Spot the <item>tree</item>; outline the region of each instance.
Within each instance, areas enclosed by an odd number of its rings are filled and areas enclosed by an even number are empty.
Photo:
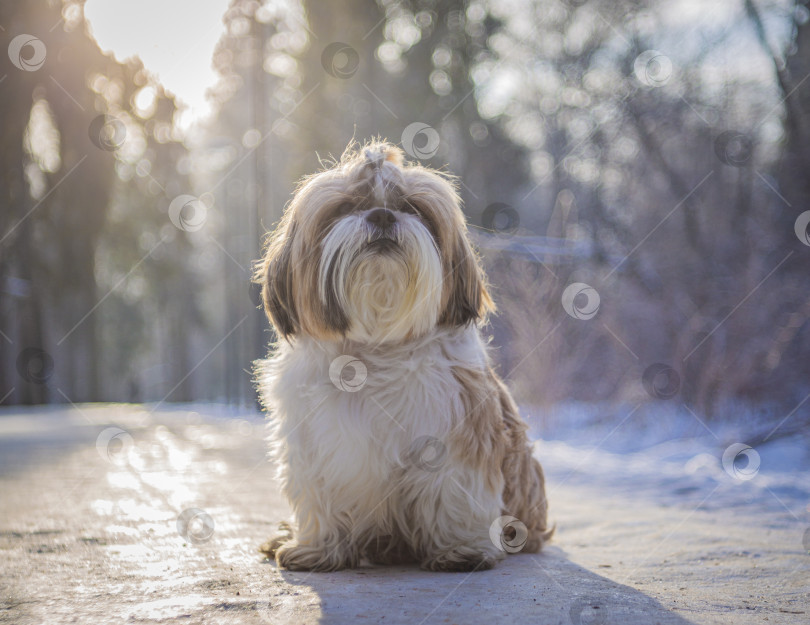
[[[124,249],[103,245],[113,200],[130,193],[130,201],[148,210],[133,214],[133,227],[124,243],[136,242],[146,223],[160,215],[160,228],[169,221],[148,202],[159,188],[168,186],[174,164],[184,150],[170,131],[175,105],[136,62],[122,64],[102,54],[88,32],[80,0],[61,2],[41,0],[0,8],[0,20],[8,26],[7,88],[0,97],[0,111],[4,123],[2,161],[5,180],[0,218],[0,282],[6,295],[0,313],[0,327],[13,349],[3,351],[0,368],[0,384],[7,392],[4,402],[84,401],[101,398],[105,381],[114,386],[118,379],[103,368],[104,362],[121,361],[115,351],[126,344],[131,326],[124,326],[103,349],[99,342],[98,308],[124,281],[102,282],[105,293],[99,293],[97,277],[112,277],[116,254]],[[151,89],[153,114],[138,114],[136,97]],[[99,265],[98,249],[103,248],[111,252]],[[149,174],[156,162],[162,173]],[[134,193],[139,184],[146,194]]]

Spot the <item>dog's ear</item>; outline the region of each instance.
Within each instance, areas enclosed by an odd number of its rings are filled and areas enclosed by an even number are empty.
[[[450,267],[445,279],[450,281],[446,304],[438,322],[443,325],[460,326],[486,318],[487,313],[494,311],[495,307],[487,288],[484,272],[479,260],[469,241],[466,226],[462,223],[452,242],[453,248]]]
[[[470,241],[466,221],[461,206],[461,201],[453,183],[453,178],[418,166],[410,166],[403,170],[405,193],[408,204],[414,207],[426,222],[433,235],[438,250],[441,256],[444,275],[442,306],[438,323],[447,326],[461,326],[484,319],[488,313],[495,310],[494,303],[488,291],[484,271]]]
[[[295,334],[298,328],[298,318],[294,301],[292,268],[293,270],[292,255],[296,228],[293,222],[282,225],[273,237],[269,245],[264,259],[259,265],[256,278],[262,285],[262,295],[266,314],[279,335],[286,339]]]

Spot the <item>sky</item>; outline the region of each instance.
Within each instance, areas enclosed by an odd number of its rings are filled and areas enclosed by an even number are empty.
[[[180,126],[185,126],[207,114],[211,109],[205,98],[205,91],[216,83],[217,76],[211,66],[215,45],[224,31],[222,16],[229,5],[227,0],[88,0],[85,6],[85,15],[91,26],[93,34],[102,50],[113,52],[118,61],[138,55],[148,70],[155,74],[163,85],[188,107],[180,122]]]

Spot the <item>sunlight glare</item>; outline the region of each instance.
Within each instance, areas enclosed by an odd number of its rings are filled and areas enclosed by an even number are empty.
[[[166,89],[188,107],[180,117],[179,125],[184,128],[210,113],[211,107],[204,93],[216,83],[217,75],[212,67],[212,57],[217,42],[224,32],[222,17],[228,5],[228,0],[197,0],[193,2],[180,0],[88,0],[85,6],[85,13],[93,35],[104,52],[112,51],[119,61],[138,55],[148,70],[157,76]]]

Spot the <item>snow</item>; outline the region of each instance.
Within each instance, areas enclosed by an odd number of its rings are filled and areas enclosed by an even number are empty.
[[[590,487],[632,499],[643,498],[661,505],[703,509],[746,508],[746,514],[766,514],[768,526],[791,524],[805,517],[810,507],[810,432],[780,429],[768,436],[781,420],[763,424],[750,413],[741,412],[736,418],[717,423],[700,417],[684,405],[663,407],[659,404],[614,409],[588,404],[571,403],[548,410],[525,408],[536,441],[536,454],[543,464],[549,483],[550,499],[554,490],[567,484]],[[749,453],[734,454],[735,448],[749,448]],[[732,462],[722,463],[727,451]]]

